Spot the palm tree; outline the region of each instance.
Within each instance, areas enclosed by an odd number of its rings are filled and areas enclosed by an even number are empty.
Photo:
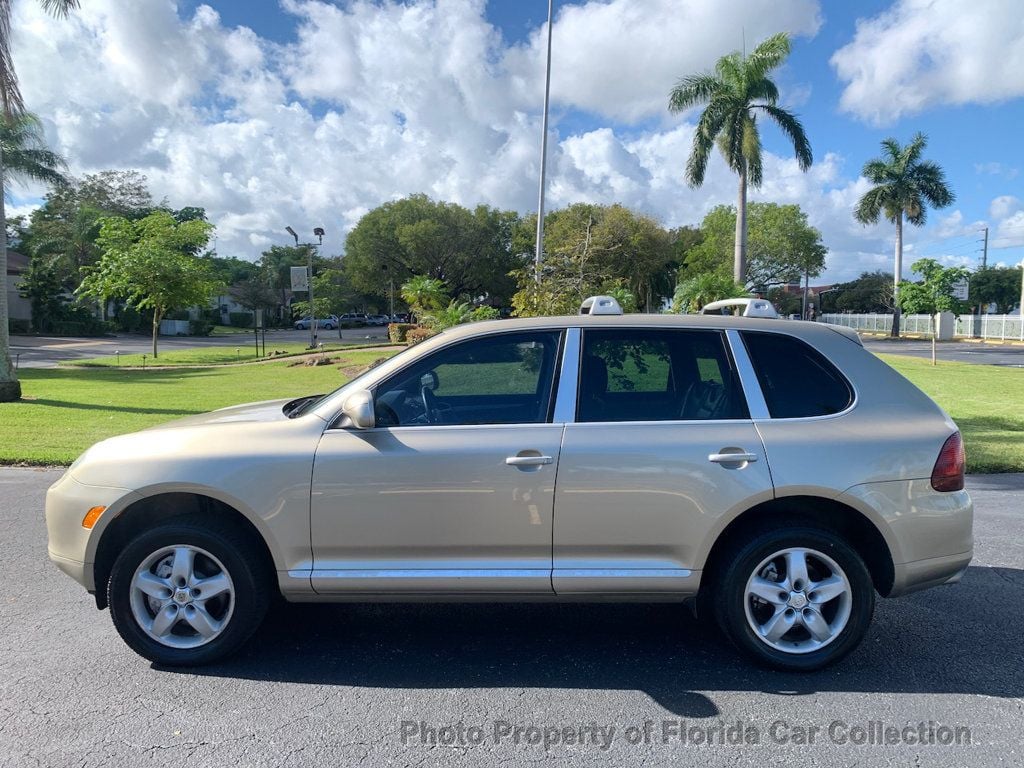
[[[762,148],[757,119],[761,113],[775,123],[792,143],[799,167],[806,171],[813,162],[811,146],[801,123],[794,114],[778,106],[779,90],[767,75],[785,60],[790,52],[790,42],[786,33],[778,33],[761,42],[748,57],[736,51],[719,59],[714,72],[688,76],[680,80],[669,94],[669,111],[675,114],[700,104],[707,104],[699,119],[686,169],[686,180],[691,187],[699,187],[703,182],[707,165],[713,146],[716,142],[730,168],[739,175],[734,264],[734,280],[746,285],[746,246],[747,232],[746,207],[748,183],[756,188],[762,183]]]
[[[854,213],[855,219],[865,225],[877,223],[881,215],[896,225],[894,288],[894,313],[892,336],[900,336],[900,309],[898,298],[902,269],[903,231],[903,219],[916,226],[922,226],[926,220],[927,204],[939,209],[950,205],[956,197],[946,183],[943,170],[937,163],[920,159],[928,139],[923,133],[918,132],[906,146],[901,146],[897,140],[889,138],[882,142],[883,157],[869,160],[862,170],[863,176],[874,185],[857,203]]]
[[[11,0],[0,0],[0,117],[10,122],[26,113],[13,64],[10,33]],[[21,389],[11,363],[8,325],[7,286],[6,226],[0,226],[0,403],[20,399]],[[79,6],[79,0],[38,0],[45,10],[58,17],[64,17]],[[5,147],[0,147],[0,178],[6,182],[8,175],[4,170]],[[4,195],[0,194],[0,223],[5,222]]]

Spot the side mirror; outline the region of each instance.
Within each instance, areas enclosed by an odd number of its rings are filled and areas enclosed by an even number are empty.
[[[353,426],[358,429],[372,429],[375,425],[375,417],[373,395],[369,390],[360,390],[355,392],[347,398],[343,405],[342,412],[350,421]]]

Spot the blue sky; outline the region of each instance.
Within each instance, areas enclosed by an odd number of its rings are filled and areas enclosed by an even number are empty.
[[[41,25],[34,2],[15,5],[15,57],[28,103],[43,119],[50,139],[79,174],[109,167],[136,167],[146,173],[155,192],[176,205],[205,205],[218,228],[218,250],[252,258],[269,244],[286,241],[282,226],[325,225],[332,250],[343,250],[344,235],[367,209],[416,191],[470,205],[480,202],[527,212],[535,205],[545,0],[358,0],[330,3],[306,0],[276,2],[139,0],[128,7],[113,0],[94,0],[56,32]],[[990,226],[990,262],[1017,263],[1024,257],[1024,163],[1017,140],[1024,117],[1024,24],[1016,0],[865,0],[854,3],[811,0],[735,0],[726,19],[717,0],[558,0],[556,10],[549,200],[556,206],[580,200],[626,203],[671,225],[696,224],[714,204],[733,202],[735,181],[717,159],[702,190],[687,189],[681,179],[695,115],[669,116],[664,108],[668,90],[677,76],[712,66],[716,57],[782,29],[793,34],[793,56],[777,74],[784,102],[800,114],[815,149],[815,167],[801,175],[781,134],[766,128],[766,184],[753,198],[799,203],[822,232],[831,252],[825,279],[842,279],[889,264],[892,239],[888,226],[864,228],[851,222],[850,209],[866,186],[859,169],[888,135],[905,142],[918,130],[929,135],[928,156],[944,166],[958,201],[909,236],[908,262],[922,253],[952,263],[976,264],[982,227]],[[26,189],[14,207],[26,211],[39,193]]]

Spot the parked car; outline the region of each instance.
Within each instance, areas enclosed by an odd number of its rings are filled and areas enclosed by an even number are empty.
[[[100,442],[83,454],[47,492],[46,507],[50,558],[110,609],[114,625],[130,648],[160,665],[197,665],[223,659],[253,635],[276,592],[291,601],[607,600],[691,602],[701,617],[710,616],[738,648],[762,664],[789,670],[817,670],[854,650],[871,622],[876,593],[889,598],[960,579],[972,557],[972,503],[964,488],[964,452],[958,428],[933,401],[862,346],[854,332],[833,326],[747,317],[627,315],[604,301],[592,304],[587,316],[504,320],[459,326],[414,345],[329,394],[235,406]],[[894,653],[897,644],[879,633],[871,653]]]
[[[359,327],[367,325],[367,315],[364,313],[345,313],[340,318],[341,325],[351,327]]]
[[[317,327],[329,330],[336,330],[339,326],[339,318],[335,315],[331,315],[324,318],[317,318]],[[310,320],[308,317],[297,320],[294,324],[294,328],[298,330],[310,330]]]
[[[378,327],[386,325],[391,321],[388,315],[381,314],[367,315],[367,325]]]
[[[410,315],[407,313],[397,313],[391,316],[391,322],[400,323],[410,323]]]

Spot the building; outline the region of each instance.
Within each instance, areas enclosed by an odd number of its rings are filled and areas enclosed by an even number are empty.
[[[31,321],[31,304],[28,299],[22,298],[19,294],[19,288],[23,278],[28,269],[29,261],[27,256],[12,250],[7,250],[7,266],[6,281],[8,312],[8,317],[13,320]]]

